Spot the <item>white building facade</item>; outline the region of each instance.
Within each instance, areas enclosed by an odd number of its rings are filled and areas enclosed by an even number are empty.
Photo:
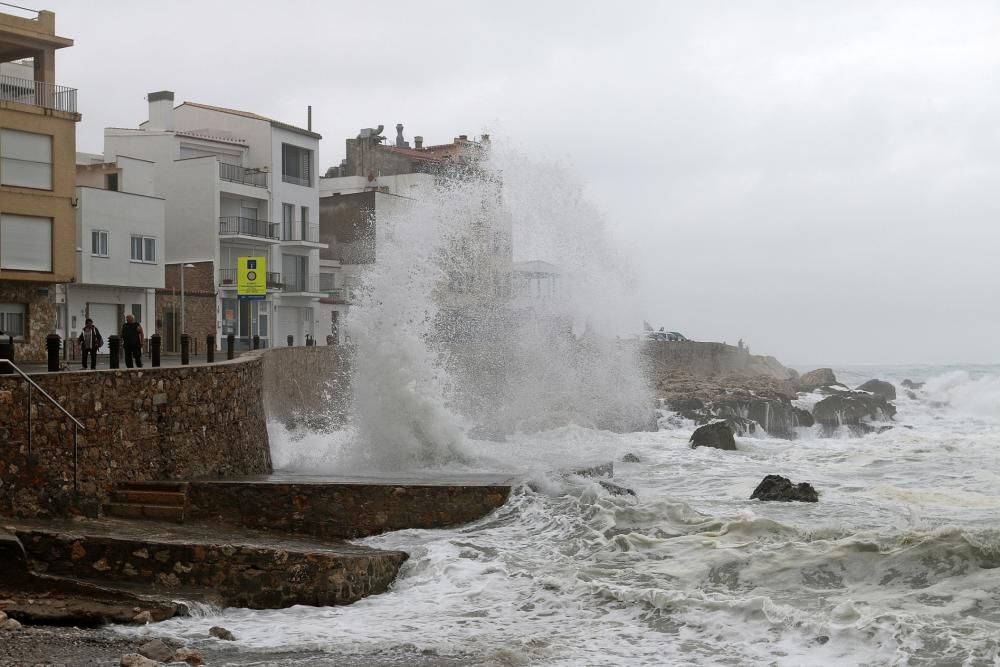
[[[137,129],[108,128],[105,132],[105,159],[125,155],[152,161],[156,193],[166,199],[165,257],[167,264],[211,266],[211,280],[215,295],[215,322],[201,325],[202,331],[191,331],[192,314],[188,313],[189,334],[215,333],[219,346],[227,334],[234,334],[245,346],[256,335],[264,346],[285,345],[289,335],[297,346],[325,327],[328,316],[320,306],[320,249],[327,247],[319,239],[319,191],[317,173],[320,134],[250,113],[188,102],[173,106],[173,92],[149,93],[149,119]],[[267,264],[267,296],[261,300],[240,299],[237,293],[237,270],[239,257],[265,257]]]
[[[93,319],[105,339],[119,331],[126,315],[131,314],[152,334],[156,317],[156,290],[164,286],[163,244],[164,240],[165,200],[154,195],[152,163],[122,156],[108,164],[99,156],[77,156],[77,261],[76,282],[61,286],[57,299],[65,304],[65,315],[59,318],[65,329],[59,332],[73,345],[87,318]]]

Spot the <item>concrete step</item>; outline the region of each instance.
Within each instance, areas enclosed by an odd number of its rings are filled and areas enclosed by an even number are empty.
[[[115,489],[112,494],[112,500],[116,503],[183,507],[186,501],[186,494],[182,492],[151,490],[119,489]]]
[[[106,516],[112,516],[122,518],[156,520],[183,523],[184,519],[184,506],[113,502],[105,505],[102,510]]]
[[[150,481],[136,481],[120,482],[115,485],[115,489],[125,491],[157,491],[162,492],[185,493],[188,487],[188,482],[167,480],[166,481],[152,480]]]

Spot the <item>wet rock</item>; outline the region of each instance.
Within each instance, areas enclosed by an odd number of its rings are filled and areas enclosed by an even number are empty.
[[[1,623],[0,624],[0,631],[14,632],[18,630],[22,627],[20,622],[14,619],[8,618]]]
[[[155,639],[146,643],[139,647],[138,652],[141,656],[160,662],[170,662],[174,654],[174,650],[165,644],[162,640]]]
[[[815,390],[823,386],[838,384],[835,375],[831,368],[819,368],[801,375],[795,383],[797,390],[806,392]]]
[[[872,379],[856,388],[860,390],[869,392],[882,397],[888,401],[896,399],[896,391],[894,386],[888,382],[876,379]]]
[[[151,613],[147,610],[141,612],[137,614],[132,618],[132,622],[136,624],[148,624],[154,621]]]
[[[735,440],[730,426],[724,422],[716,422],[700,427],[695,430],[690,439],[691,448],[700,447],[711,447],[724,450],[736,451]]]
[[[235,636],[228,630],[220,626],[212,626],[209,631],[210,635],[221,640],[232,641],[236,640]]]
[[[920,389],[924,386],[924,382],[915,382],[905,378],[902,382],[902,386],[908,389]]]
[[[599,480],[599,484],[612,495],[619,496],[635,496],[637,495],[634,490],[628,488],[605,480]]]
[[[749,499],[757,499],[763,501],[783,501],[818,502],[818,493],[810,484],[806,483],[793,484],[789,479],[778,475],[767,475],[756,488]]]
[[[119,664],[122,667],[159,667],[159,661],[152,660],[139,654],[134,653],[132,654],[127,654],[122,656]]]
[[[825,398],[814,406],[813,415],[816,421],[828,429],[844,426],[858,427],[867,432],[867,426],[862,422],[865,420],[888,421],[896,414],[896,408],[884,398],[878,395],[860,392],[841,392]]]
[[[797,426],[810,427],[815,424],[815,420],[812,414],[807,410],[796,407],[792,408],[794,414]]]
[[[174,662],[183,662],[192,665],[200,665],[204,664],[204,658],[202,653],[197,650],[189,648],[182,648],[175,650],[170,661]]]
[[[621,461],[625,463],[640,463],[641,459],[636,455],[630,452],[625,454],[622,458]]]

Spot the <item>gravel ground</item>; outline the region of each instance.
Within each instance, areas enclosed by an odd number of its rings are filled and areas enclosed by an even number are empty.
[[[137,652],[138,647],[153,637],[147,636],[140,638],[126,637],[104,628],[86,629],[50,626],[25,626],[13,632],[0,631],[0,667],[73,667],[84,666],[119,667],[121,655]],[[361,656],[323,654],[315,652],[271,652],[241,651],[238,642],[234,643],[211,641],[210,644],[190,645],[203,653],[206,666],[305,667],[335,666],[340,667],[461,667],[482,663],[468,658],[428,655],[409,650],[405,646],[391,653]],[[161,637],[169,646],[180,647],[179,642]]]

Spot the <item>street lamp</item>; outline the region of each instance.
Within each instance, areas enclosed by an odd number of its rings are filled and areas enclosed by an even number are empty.
[[[188,263],[186,264],[181,264],[180,270],[181,278],[181,333],[182,335],[186,333],[185,318],[186,314],[185,301],[185,268],[196,268],[193,264]]]

